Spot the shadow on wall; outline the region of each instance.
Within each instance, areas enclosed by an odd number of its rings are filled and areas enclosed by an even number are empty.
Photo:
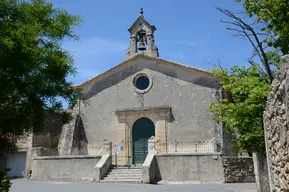
[[[57,148],[59,140],[60,135],[62,130],[63,123],[62,122],[61,115],[57,113],[54,113],[48,112],[45,114],[44,125],[44,129],[42,132],[33,134],[32,145],[32,147],[43,147],[47,149],[51,149],[48,151],[50,151],[48,155],[58,155]]]
[[[156,156],[155,158],[154,162],[155,161],[154,165],[155,173],[155,177],[151,182],[151,184],[156,184],[160,181],[162,180],[161,172],[160,171],[157,161]]]
[[[72,155],[86,155],[88,154],[88,150],[87,145],[88,147],[88,142],[86,134],[83,123],[81,115],[78,114],[76,117],[76,119],[73,137],[72,150]]]
[[[149,61],[148,61],[138,64],[133,63],[129,66],[123,69],[116,71],[110,75],[98,81],[97,85],[94,85],[86,91],[84,91],[83,99],[86,100],[104,90],[110,87],[115,85],[121,81],[128,78],[129,77],[145,68],[152,70],[173,78],[181,78],[176,72],[177,71],[173,68],[165,67],[161,65],[155,64],[153,64]],[[198,85],[206,87],[214,88],[218,89],[219,85],[214,78],[206,76],[202,77],[202,76],[197,77],[192,74],[191,73],[190,77],[186,77],[186,79],[182,78],[185,81]],[[183,72],[187,73],[186,71]]]
[[[45,119],[44,129],[42,132],[34,134],[33,136],[32,147],[41,147],[45,149],[46,149],[45,156],[58,156],[58,146],[60,137],[62,130],[63,125],[62,120],[60,115],[56,113],[47,113]],[[81,115],[77,115],[75,119],[75,124],[72,130],[73,131],[72,150],[72,154],[70,155],[86,155],[88,154],[88,150],[87,148],[88,142],[83,123]]]

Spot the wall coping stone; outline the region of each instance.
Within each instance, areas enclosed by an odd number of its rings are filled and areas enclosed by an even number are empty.
[[[243,159],[253,159],[253,157],[248,157],[234,156],[223,156],[223,158],[230,158]]]
[[[71,155],[69,156],[46,156],[38,157],[34,157],[33,160],[56,160],[60,159],[58,160],[63,159],[86,159],[101,158],[101,156],[97,155]]]
[[[95,172],[94,173],[94,178],[95,182],[100,182],[101,178],[105,175],[111,166],[112,164],[112,156],[109,154],[105,154],[107,155],[103,155],[101,159],[99,161],[94,168]]]
[[[153,166],[154,160],[155,158],[155,154],[151,153],[152,154],[148,154],[142,166],[142,178],[141,176],[142,183],[149,183],[153,180],[155,179],[155,175],[156,169],[155,171],[155,166]],[[152,173],[154,174],[151,174]]]
[[[223,154],[219,153],[159,153],[154,155],[158,156],[220,156]]]
[[[143,164],[142,163],[142,167],[150,167],[151,165],[151,163],[155,155],[156,154],[148,154]]]

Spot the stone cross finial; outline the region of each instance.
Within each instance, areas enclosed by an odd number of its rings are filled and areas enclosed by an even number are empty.
[[[140,11],[140,16],[144,17],[143,14],[143,8],[141,8]]]

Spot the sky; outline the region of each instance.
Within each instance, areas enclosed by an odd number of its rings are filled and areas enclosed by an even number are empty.
[[[71,53],[74,59],[78,74],[68,79],[77,85],[86,81],[109,69],[125,60],[126,51],[129,46],[129,39],[130,35],[128,29],[139,16],[140,8],[144,8],[144,16],[146,20],[157,28],[155,35],[155,43],[159,50],[160,58],[204,69],[209,69],[213,68],[215,63],[219,60],[223,67],[230,67],[236,65],[247,65],[247,61],[252,53],[252,48],[247,40],[243,37],[236,37],[233,32],[226,30],[229,25],[219,22],[222,20],[228,20],[228,18],[214,8],[217,7],[223,8],[235,11],[243,11],[242,4],[233,2],[235,0],[120,0],[50,0],[56,7],[63,8],[72,14],[81,16],[83,22],[80,27],[75,28],[75,33],[81,38],[78,41],[68,40],[63,41],[63,47]]]

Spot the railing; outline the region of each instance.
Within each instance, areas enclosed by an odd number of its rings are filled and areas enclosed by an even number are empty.
[[[124,144],[113,144],[112,149],[112,164],[117,167],[130,167],[131,163],[131,155],[126,153],[128,153],[128,152],[124,150]]]
[[[118,166],[125,166],[130,164],[129,160],[128,155],[124,153],[123,145],[113,144],[112,145],[112,159],[113,165]],[[91,155],[102,155],[103,151],[103,145],[88,145],[88,154]]]
[[[91,155],[101,155],[103,150],[103,146],[101,145],[88,145],[88,154]]]
[[[162,154],[167,153],[171,154],[174,153],[213,153],[215,150],[215,142],[213,141],[176,141],[165,143],[159,141],[155,143],[155,148],[157,152],[158,153]],[[120,167],[124,166],[126,167],[130,167],[132,163],[132,152],[130,151],[125,150],[125,146],[124,143],[118,144],[113,143],[111,147],[112,159],[112,164],[117,167],[119,166]],[[88,153],[91,155],[102,155],[104,148],[103,150],[103,145],[88,145]]]
[[[156,143],[155,147],[158,153],[207,153],[214,152],[214,141],[175,141],[173,142],[166,143],[158,142]]]

